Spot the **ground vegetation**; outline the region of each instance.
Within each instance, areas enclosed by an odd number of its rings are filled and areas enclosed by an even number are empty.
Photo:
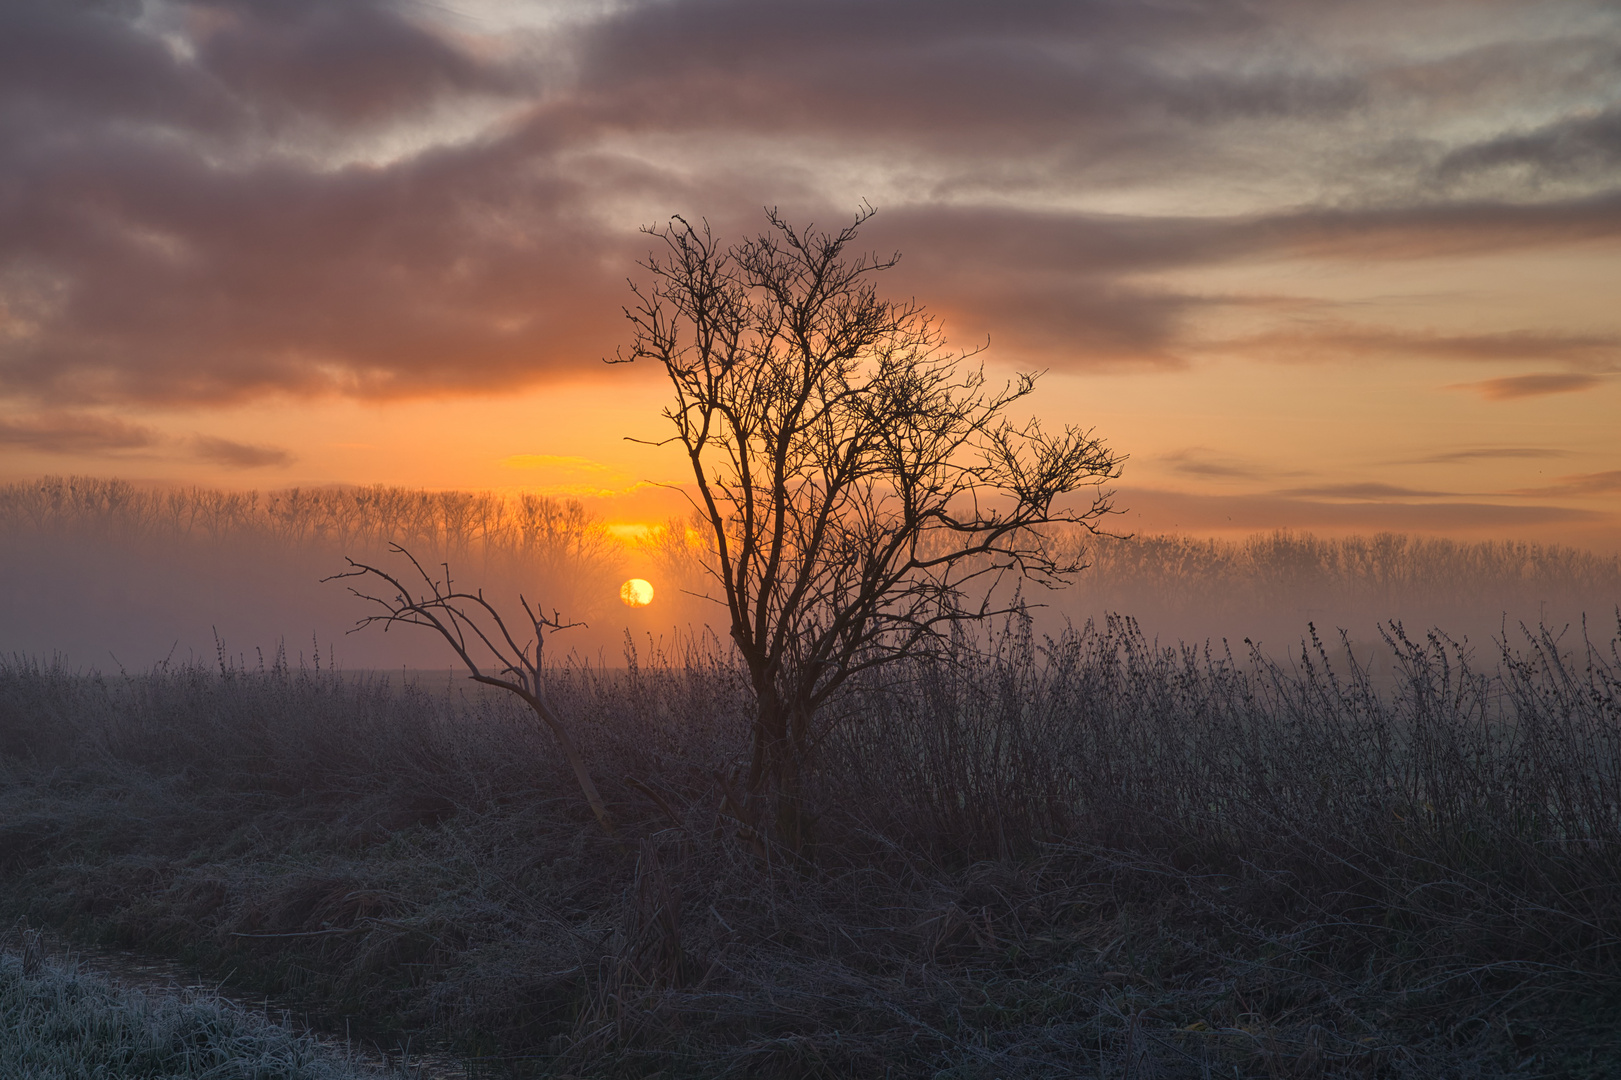
[[[580,740],[620,829],[602,833],[548,736],[508,696],[270,664],[175,667],[109,678],[16,658],[0,668],[0,910],[77,935],[174,956],[246,989],[287,995],[332,1020],[444,1040],[490,1075],[1383,1077],[1610,1076],[1621,1066],[1614,1030],[1621,1019],[1621,635],[1531,631],[1496,655],[1393,629],[1375,671],[1344,667],[1310,642],[1289,662],[1220,649],[1156,648],[1121,620],[1045,638],[1018,620],[944,658],[911,658],[874,681],[851,680],[827,705],[843,717],[806,789],[823,834],[814,868],[739,825],[716,774],[749,752],[754,708],[748,673],[720,641],[629,654],[620,668],[562,667],[551,684],[560,707],[587,719]]]
[[[76,1080],[89,1077],[133,1080],[383,1080],[384,1070],[358,1067],[305,1033],[205,992],[150,993],[114,983],[65,959],[43,954],[36,933],[11,934],[10,948],[0,949],[0,1076],[22,1080]]]

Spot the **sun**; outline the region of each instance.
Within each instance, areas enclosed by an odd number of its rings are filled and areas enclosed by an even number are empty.
[[[634,578],[625,582],[620,589],[620,598],[629,607],[643,607],[649,605],[654,597],[654,588],[646,579]]]

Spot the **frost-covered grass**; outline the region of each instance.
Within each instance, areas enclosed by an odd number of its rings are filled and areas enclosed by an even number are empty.
[[[360,1075],[333,1058],[311,1039],[216,997],[197,994],[150,994],[116,986],[74,965],[27,955],[0,954],[0,1076],[10,1080],[145,1080],[353,1080]]]
[[[29,661],[0,662],[0,915],[178,958],[254,992],[273,992],[340,1026],[348,1017],[391,1040],[450,1043],[491,1070],[546,1076],[1013,1078],[1615,1077],[1621,1071],[1621,636],[1532,631],[1495,655],[1393,632],[1375,661],[1342,662],[1308,645],[1292,661],[1150,645],[1125,622],[1044,639],[1014,627],[989,650],[894,668],[843,696],[813,787],[819,845],[813,867],[779,858],[740,831],[722,796],[727,775],[748,752],[748,684],[718,651],[641,658],[632,669],[559,671],[553,700],[572,719],[621,835],[603,836],[548,735],[505,699],[419,690],[326,672],[186,667],[108,679]]]

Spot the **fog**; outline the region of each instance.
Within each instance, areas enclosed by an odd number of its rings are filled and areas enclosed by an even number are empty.
[[[621,665],[627,640],[643,651],[714,626],[724,635],[719,606],[704,599],[695,534],[678,521],[656,528],[640,541],[621,543],[578,505],[534,496],[420,492],[381,487],[268,492],[141,488],[117,481],[50,478],[0,487],[0,652],[60,660],[79,670],[134,671],[164,662],[274,663],[279,650],[288,663],[360,669],[447,669],[455,658],[432,632],[410,627],[354,629],[358,619],[379,610],[350,593],[351,580],[322,581],[346,570],[348,557],[408,576],[416,571],[388,545],[402,544],[437,578],[448,566],[458,589],[478,590],[520,619],[518,596],[582,625],[549,637],[548,654]],[[1280,532],[1235,542],[1176,536],[1062,537],[1092,564],[1066,590],[1025,589],[1040,633],[1118,613],[1135,619],[1148,638],[1248,650],[1247,639],[1275,657],[1297,651],[1312,626],[1336,648],[1343,629],[1361,653],[1393,619],[1415,638],[1434,627],[1482,652],[1522,622],[1580,631],[1584,615],[1599,639],[1615,632],[1621,596],[1621,561],[1574,549],[1512,542],[1471,543],[1389,534],[1329,539]],[[619,584],[631,576],[647,578],[657,591],[652,605],[634,610],[619,603]]]

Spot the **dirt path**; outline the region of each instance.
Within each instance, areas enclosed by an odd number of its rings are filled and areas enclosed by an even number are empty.
[[[232,992],[217,981],[205,980],[179,963],[130,951],[75,943],[48,932],[37,932],[39,944],[46,956],[59,961],[70,961],[119,987],[154,995],[192,992],[216,997],[294,1029],[307,1032],[337,1058],[347,1061],[358,1071],[401,1080],[468,1080],[471,1074],[467,1066],[453,1056],[398,1046],[388,1047],[360,1036],[334,1032],[329,1025],[317,1025],[307,1013],[272,997],[248,998]],[[12,931],[0,945],[18,945],[18,931]]]

